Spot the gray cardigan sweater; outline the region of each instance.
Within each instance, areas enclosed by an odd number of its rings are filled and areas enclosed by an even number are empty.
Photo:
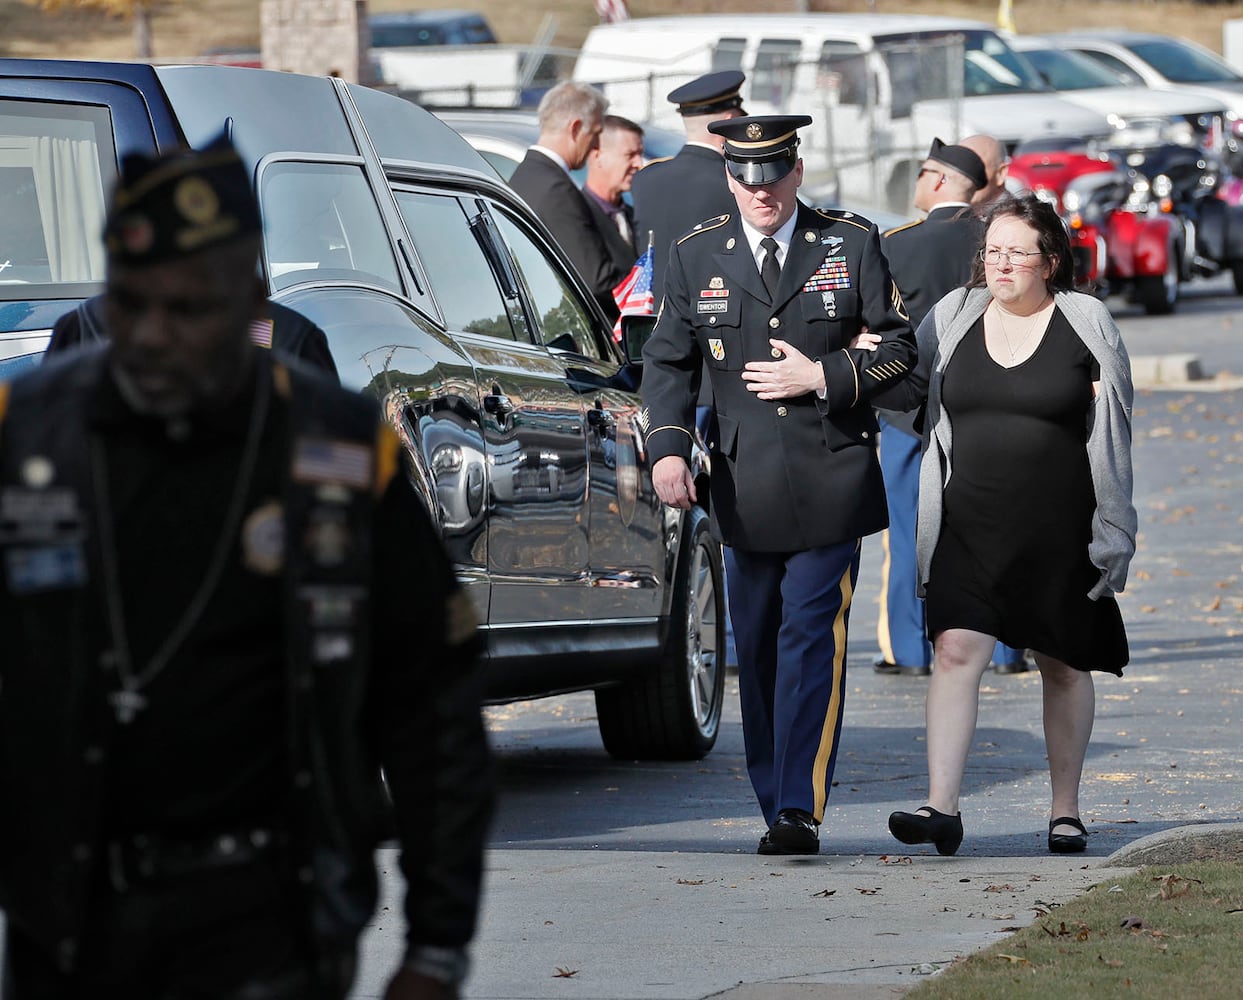
[[[1056,304],[1100,366],[1101,386],[1088,415],[1087,450],[1097,505],[1093,517],[1088,556],[1102,574],[1088,596],[1094,600],[1107,592],[1122,592],[1135,546],[1138,519],[1132,501],[1131,427],[1133,392],[1129,359],[1118,330],[1106,306],[1091,296],[1073,292],[1056,292]],[[920,478],[916,552],[919,575],[919,594],[923,597],[942,522],[942,492],[952,473],[953,436],[951,423],[941,399],[945,368],[965,335],[983,314],[992,297],[986,288],[954,289],[938,302],[916,330],[920,353],[918,366],[906,379],[872,400],[877,405],[895,409],[914,409],[927,398]]]

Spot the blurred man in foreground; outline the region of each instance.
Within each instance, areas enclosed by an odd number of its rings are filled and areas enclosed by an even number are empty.
[[[0,833],[0,896],[6,915],[5,998],[187,998],[341,1000],[353,980],[356,940],[376,905],[375,846],[390,822],[380,784],[381,766],[391,791],[407,891],[408,952],[388,987],[388,1000],[456,997],[475,923],[491,792],[481,719],[473,614],[400,464],[398,444],[369,401],[292,367],[251,343],[247,331],[265,303],[256,268],[261,222],[244,164],[223,138],[206,150],[161,158],[127,157],[107,218],[106,343],[68,353],[0,390],[0,549],[4,564],[0,611],[7,652],[0,666],[0,798],[7,821]]]

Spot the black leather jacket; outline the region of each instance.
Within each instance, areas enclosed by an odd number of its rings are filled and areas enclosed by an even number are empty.
[[[289,414],[291,467],[283,499],[286,542],[282,569],[287,731],[272,736],[287,741],[293,862],[304,885],[311,931],[326,955],[350,949],[376,906],[375,849],[387,815],[377,779],[382,764],[395,803],[411,945],[464,946],[473,934],[492,789],[480,711],[475,622],[429,520],[400,470],[397,437],[379,424],[372,402],[282,365],[257,350],[258,379],[268,379]],[[100,858],[99,821],[111,735],[118,723],[105,695],[116,686],[106,664],[110,639],[102,609],[96,523],[87,452],[89,400],[106,373],[106,348],[82,350],[0,388],[0,635],[5,636],[0,675],[0,899],[9,919],[71,971],[79,948],[89,880]],[[324,483],[299,482],[293,471],[300,441],[331,441],[369,454],[366,477],[330,491],[352,537],[351,558],[327,567],[299,543],[324,496]],[[327,628],[337,641],[330,664],[317,650]],[[324,615],[323,599],[347,602],[351,615]],[[42,583],[31,568],[50,558],[57,569]]]

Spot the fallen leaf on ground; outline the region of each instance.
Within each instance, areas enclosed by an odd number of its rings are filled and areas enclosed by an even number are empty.
[[[893,865],[909,865],[914,863],[910,856],[899,856],[881,855],[879,859],[882,864]]]
[[[879,893],[879,887],[875,888],[866,888],[856,887],[856,891],[865,895],[873,895]]]
[[[574,970],[561,967],[557,967],[556,971],[552,977],[553,978],[571,978],[577,975],[579,970]]]
[[[996,957],[1005,961],[1017,964],[1030,964],[1030,961],[1024,957],[1006,954],[1000,954]]]
[[[693,880],[684,879],[678,878],[675,883],[679,885],[698,886],[705,884],[705,879]]]
[[[1123,918],[1120,924],[1121,928],[1126,928],[1138,930],[1144,928],[1145,924],[1142,917],[1130,915]]]
[[[812,894],[812,898],[827,898],[833,896],[836,892],[836,890],[827,888]]]
[[[1014,887],[1008,884],[991,884],[986,886],[983,891],[988,892],[993,892],[1014,891]]]
[[[1103,956],[1098,956],[1098,960],[1107,966],[1113,968],[1119,968],[1123,966],[1123,961],[1114,959],[1110,960],[1103,959]]]

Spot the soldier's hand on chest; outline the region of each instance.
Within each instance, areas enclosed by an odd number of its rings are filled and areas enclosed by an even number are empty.
[[[825,387],[824,373],[819,362],[808,357],[787,342],[777,339],[770,339],[769,343],[774,357],[773,361],[753,361],[746,364],[741,376],[748,390],[755,393],[761,399],[781,399],[799,396],[811,392],[823,392]]]

